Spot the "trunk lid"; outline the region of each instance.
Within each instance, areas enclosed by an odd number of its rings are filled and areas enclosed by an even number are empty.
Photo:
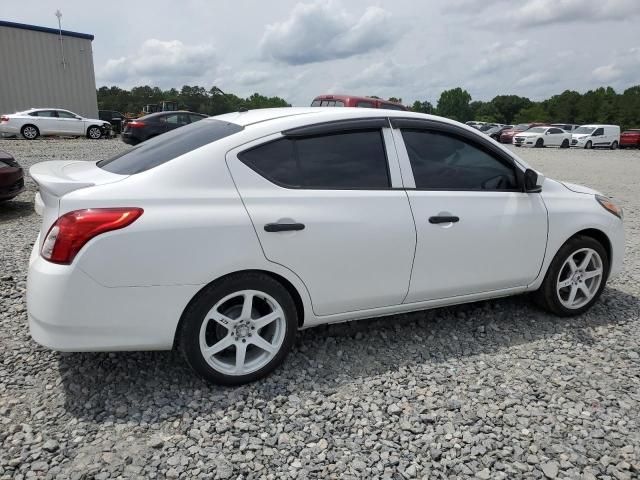
[[[41,243],[52,224],[58,219],[60,200],[64,195],[76,190],[119,181],[127,178],[127,176],[112,173],[99,168],[95,162],[85,161],[47,161],[33,165],[29,170],[30,175],[37,185],[39,190],[35,199],[35,211],[43,217],[40,233],[40,239]]]

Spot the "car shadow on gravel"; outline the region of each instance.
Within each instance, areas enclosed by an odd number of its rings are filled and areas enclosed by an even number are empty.
[[[65,409],[71,416],[94,422],[140,422],[151,424],[186,415],[215,414],[250,397],[267,402],[280,395],[285,396],[302,391],[317,391],[331,393],[343,385],[357,383],[363,378],[375,376],[405,368],[418,367],[471,356],[496,354],[520,344],[542,340],[552,335],[563,334],[568,342],[586,345],[598,342],[594,329],[628,322],[638,318],[640,298],[607,287],[601,300],[587,314],[572,318],[557,318],[534,307],[526,296],[521,296],[343,324],[322,326],[300,332],[296,345],[283,366],[265,380],[234,388],[226,388],[208,384],[194,375],[177,352],[141,352],[56,354],[65,397]]]
[[[10,200],[8,201],[0,202],[0,224],[23,217],[28,217],[36,214],[33,202],[14,200]]]

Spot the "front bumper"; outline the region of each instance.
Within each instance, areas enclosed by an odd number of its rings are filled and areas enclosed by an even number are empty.
[[[35,244],[30,258],[27,285],[27,308],[31,336],[38,343],[50,349],[61,351],[167,350],[172,348],[176,329],[183,310],[200,288],[196,285],[159,286],[149,287],[106,287],[98,283],[80,269],[73,265],[58,265],[45,260],[38,254],[39,238]]]

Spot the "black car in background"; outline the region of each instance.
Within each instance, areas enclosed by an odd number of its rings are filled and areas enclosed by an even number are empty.
[[[207,117],[206,115],[185,111],[174,111],[172,112],[160,112],[147,115],[127,122],[124,126],[122,134],[122,140],[126,143],[134,145],[161,134],[188,124],[196,122]]]
[[[99,119],[105,121],[109,122],[112,126],[115,133],[120,133],[122,129],[122,124],[125,118],[125,117],[121,112],[108,110],[99,110]]]
[[[9,200],[21,193],[24,189],[24,174],[23,170],[13,157],[13,156],[3,151],[0,151],[0,201]]]

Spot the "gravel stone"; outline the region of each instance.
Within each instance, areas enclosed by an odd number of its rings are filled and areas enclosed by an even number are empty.
[[[169,478],[193,479],[370,478],[514,479],[518,478],[631,479],[640,477],[640,194],[640,151],[544,149],[516,150],[525,160],[548,176],[590,186],[614,198],[625,209],[626,257],[622,274],[609,282],[600,301],[592,310],[576,318],[556,318],[536,308],[523,296],[303,330],[285,364],[264,381],[231,389],[208,385],[191,372],[176,352],[55,353],[37,345],[29,338],[25,304],[27,263],[41,221],[33,209],[34,182],[26,177],[27,191],[0,207],[0,479]],[[25,169],[37,162],[58,159],[102,160],[130,148],[119,140],[47,139],[34,141],[0,140],[0,149],[12,153]]]

